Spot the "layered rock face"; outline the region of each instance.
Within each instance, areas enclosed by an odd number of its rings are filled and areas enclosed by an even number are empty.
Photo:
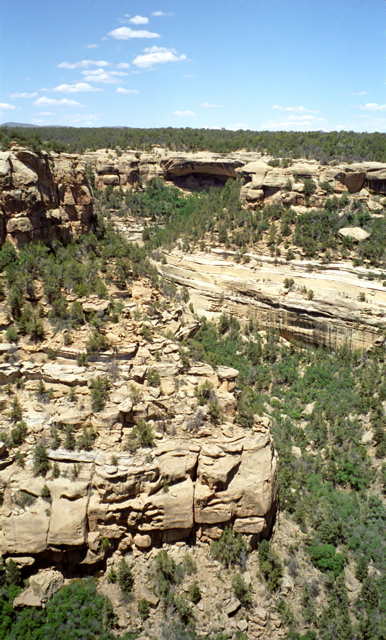
[[[370,208],[375,212],[383,210],[378,196],[386,193],[386,164],[376,162],[368,162],[348,164],[344,163],[335,166],[321,165],[315,160],[295,160],[286,168],[269,166],[268,159],[256,153],[243,151],[227,154],[219,154],[208,152],[171,152],[159,147],[148,153],[128,151],[122,153],[118,156],[115,151],[105,150],[84,154],[84,161],[94,167],[96,174],[96,186],[102,190],[108,186],[128,188],[145,183],[153,178],[160,178],[166,182],[188,190],[200,190],[223,185],[230,178],[242,177],[245,183],[241,191],[241,198],[246,207],[253,208],[268,203],[276,203],[294,207],[307,205],[317,208],[323,206],[325,199],[330,195],[326,190],[326,184],[330,192],[340,195],[344,192],[357,194],[360,199],[370,204]],[[304,192],[304,179],[312,179],[317,187],[315,192],[307,201]]]
[[[86,176],[84,163],[80,162],[77,156],[66,154],[33,153],[31,150],[15,148],[13,150],[0,153],[0,245],[8,238],[19,246],[31,241],[41,241],[48,244],[55,238],[67,242],[73,234],[85,232],[90,228],[93,214],[92,198]]]
[[[194,191],[224,185],[228,178],[237,178],[236,170],[251,160],[254,156],[247,153],[219,154],[208,152],[193,153],[171,152],[159,147],[148,153],[142,153],[130,151],[124,152],[118,156],[115,151],[103,150],[85,154],[83,157],[86,162],[94,167],[96,174],[96,186],[102,190],[109,185],[115,187],[130,188],[138,183],[143,184],[154,178],[158,178],[182,188]]]
[[[349,262],[331,263],[321,269],[317,262],[293,260],[290,265],[284,260],[248,253],[249,263],[241,265],[234,261],[234,253],[219,249],[213,249],[208,253],[183,254],[179,249],[165,254],[166,263],[158,266],[161,273],[181,285],[188,287],[191,299],[197,314],[216,319],[225,311],[234,315],[244,324],[250,318],[257,322],[262,329],[275,328],[287,339],[294,339],[303,343],[326,346],[335,349],[346,344],[353,349],[368,349],[378,340],[383,339],[386,322],[386,292],[381,281],[360,279],[366,272],[365,268],[353,267]],[[284,283],[289,274],[294,282],[288,289]],[[312,298],[307,294],[312,291]]]
[[[386,193],[386,167],[385,163],[369,162],[347,164],[343,163],[335,166],[321,165],[315,160],[308,161],[304,160],[296,161],[286,168],[272,167],[263,159],[259,159],[244,165],[238,171],[245,180],[240,196],[245,205],[251,208],[267,203],[272,203],[295,207],[307,205],[316,208],[322,207],[329,192],[339,195],[345,192],[358,194],[359,199],[367,203],[374,212],[383,210],[377,195]],[[308,198],[305,197],[305,186],[303,181],[307,179],[313,181],[316,188],[315,192]],[[370,196],[371,191],[374,197]]]
[[[21,445],[25,466],[19,467],[11,447],[0,446],[0,553],[22,565],[55,566],[65,571],[80,565],[95,565],[104,560],[106,551],[126,551],[131,547],[143,549],[177,541],[218,538],[225,526],[232,524],[235,530],[247,536],[252,547],[272,530],[277,507],[277,456],[272,443],[269,418],[256,416],[253,427],[245,430],[237,424],[236,369],[225,367],[214,368],[202,362],[182,363],[178,343],[157,334],[157,326],[180,337],[193,334],[199,324],[184,307],[171,308],[153,320],[155,334],[149,341],[141,336],[142,322],[131,320],[132,313],[148,313],[155,300],[153,290],[137,284],[132,287],[120,324],[106,327],[106,335],[114,348],[92,356],[87,367],[76,364],[75,360],[84,349],[88,329],[84,327],[73,333],[74,343],[63,347],[63,334],[52,335],[46,344],[56,350],[57,361],[48,361],[43,350],[19,348],[16,359],[13,345],[3,345],[9,360],[1,364],[1,382],[24,381],[18,396],[28,433],[25,443]],[[87,450],[69,448],[50,449],[54,428],[62,440],[69,426],[78,440],[86,428],[95,435]],[[109,401],[102,411],[93,411],[90,395],[91,381],[106,374],[113,380]],[[141,422],[147,424],[153,433],[153,447],[135,446],[131,454],[128,440]],[[45,477],[34,475],[34,450],[39,443],[45,443],[51,467]],[[220,419],[212,421],[208,404],[200,404],[196,391],[204,382],[210,386],[213,401],[218,404]],[[11,400],[4,395],[0,400],[2,407],[2,430],[9,433],[12,426],[8,412]],[[51,390],[51,400],[39,399],[36,392],[39,379]],[[149,386],[150,373],[159,380],[156,387]],[[76,400],[69,401],[69,391],[75,392]],[[84,308],[93,304],[91,300],[82,303]]]

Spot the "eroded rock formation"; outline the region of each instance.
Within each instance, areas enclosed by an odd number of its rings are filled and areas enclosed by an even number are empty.
[[[219,537],[224,527],[229,524],[249,539],[252,546],[272,529],[277,507],[277,458],[271,438],[269,417],[256,417],[252,429],[241,429],[236,420],[236,369],[193,362],[188,366],[182,362],[178,343],[156,334],[148,340],[141,336],[142,322],[131,320],[131,313],[148,313],[156,292],[137,284],[132,287],[120,324],[106,327],[106,334],[114,348],[92,356],[87,367],[76,364],[75,360],[83,350],[88,328],[79,328],[71,346],[63,347],[63,335],[49,337],[50,348],[57,348],[57,361],[48,361],[41,350],[32,356],[27,347],[19,348],[17,358],[13,358],[14,348],[8,344],[9,361],[2,364],[1,375],[4,382],[23,379],[23,389],[18,393],[28,434],[21,451],[25,457],[25,467],[18,466],[10,445],[0,447],[0,486],[3,503],[0,509],[0,552],[22,565],[55,566],[63,570],[97,564],[104,560],[106,551],[133,548],[144,549],[170,542],[199,539],[203,541]],[[152,323],[177,335],[194,333],[198,324],[187,309],[177,306],[165,311]],[[90,399],[90,383],[98,376],[108,374],[114,381],[109,400],[103,410],[94,412]],[[53,429],[63,438],[68,427],[78,439],[86,429],[93,433],[94,443],[86,449],[51,448]],[[130,449],[129,440],[141,420],[153,431],[154,446]],[[51,467],[46,476],[34,475],[34,450],[39,443],[45,443]],[[196,391],[205,381],[221,416],[213,422],[208,406],[199,402]],[[12,428],[7,407],[12,400],[2,397],[2,422],[5,433]],[[36,391],[39,379],[51,390],[51,402],[38,398]],[[158,386],[149,386],[149,372],[158,378]],[[68,394],[76,389],[76,401],[70,401]]]
[[[262,329],[276,328],[283,337],[305,343],[336,348],[345,344],[354,349],[367,349],[383,337],[386,324],[386,292],[381,281],[360,279],[367,269],[352,266],[349,262],[332,263],[319,268],[318,262],[293,260],[290,267],[286,261],[249,253],[249,262],[242,265],[234,261],[234,252],[213,248],[209,253],[183,254],[179,249],[165,254],[166,263],[158,266],[160,272],[177,283],[188,287],[191,299],[197,314],[216,319],[225,311],[234,315],[243,323],[250,318],[257,322]],[[294,282],[288,287],[284,286],[289,274]]]
[[[49,243],[56,238],[66,242],[72,235],[86,231],[90,228],[93,214],[92,199],[83,164],[76,155],[62,154],[35,153],[29,150],[15,147],[12,151],[0,152],[0,245],[8,238],[19,245],[38,240]]]

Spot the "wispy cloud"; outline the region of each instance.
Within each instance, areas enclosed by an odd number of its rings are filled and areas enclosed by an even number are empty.
[[[160,34],[152,32],[145,30],[134,30],[129,27],[119,27],[109,32],[108,35],[114,38],[114,39],[127,40],[134,38],[156,38],[160,37]]]
[[[100,117],[94,114],[72,114],[68,117],[72,124],[77,125],[90,126],[94,125],[99,118]]]
[[[173,12],[166,13],[162,11],[156,11],[152,13],[152,16],[159,17],[164,17],[173,15]]]
[[[104,60],[100,60],[96,61],[92,60],[83,60],[73,63],[66,62],[66,61],[62,62],[57,65],[58,68],[73,69],[82,68],[86,69],[92,66],[102,67],[106,67],[110,65],[110,63]]]
[[[136,25],[142,25],[147,24],[149,23],[149,19],[146,17],[140,15],[136,15],[129,19],[129,22]]]
[[[189,60],[185,54],[177,54],[176,50],[163,47],[152,46],[144,49],[144,54],[137,55],[132,63],[141,68],[150,68],[157,64],[163,64],[171,62],[185,61]]]
[[[101,91],[101,89],[94,87],[89,84],[85,82],[81,82],[73,84],[63,84],[59,85],[53,89],[53,91],[67,93],[90,92]]]
[[[177,110],[173,112],[174,115],[181,116],[193,116],[197,115],[192,111],[188,110]]]
[[[311,114],[305,114],[303,115],[292,115],[288,116],[286,120],[277,121],[271,120],[261,125],[261,129],[291,129],[293,130],[297,128],[315,128],[316,126],[320,126],[325,123],[325,119],[321,117],[317,117]]]
[[[209,103],[208,102],[204,102],[201,106],[204,108],[219,108],[220,106],[221,105]]]
[[[18,108],[13,105],[8,103],[0,103],[0,111],[11,110],[15,110]]]
[[[363,110],[370,111],[382,111],[386,110],[386,104],[370,103],[366,103],[368,104],[362,105],[359,107]]]
[[[116,65],[116,68],[121,69],[126,69],[130,68],[130,64],[125,62],[121,62]]]
[[[99,47],[99,45],[94,43],[89,43],[91,44],[86,44],[83,46],[87,49],[95,49]]]
[[[108,84],[114,84],[118,83],[120,78],[129,75],[122,71],[110,71],[100,68],[100,69],[84,71],[81,73],[85,76],[84,79],[87,82],[98,82]]]
[[[278,105],[274,105],[270,108],[277,110],[288,112],[308,112],[311,111],[307,109],[303,106],[295,106],[285,107]]]
[[[32,92],[30,93],[24,92],[20,93],[12,93],[8,95],[12,98],[32,98],[37,96],[38,95],[37,92]]]
[[[137,90],[133,89],[127,89],[122,87],[118,87],[116,90],[117,93],[124,94],[137,94],[141,93]]]
[[[366,91],[360,91],[358,92],[352,92],[351,96],[352,95],[359,96],[363,95],[367,95],[369,93]]]
[[[231,130],[235,131],[242,130],[248,130],[249,128],[249,126],[247,124],[243,123],[235,123],[224,128],[227,130]]]
[[[38,99],[33,103],[38,106],[67,106],[71,107],[76,106],[83,106],[77,101],[64,98],[62,99],[54,99],[44,96]]]

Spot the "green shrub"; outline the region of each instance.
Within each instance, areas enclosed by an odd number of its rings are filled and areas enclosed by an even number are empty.
[[[194,389],[194,394],[198,401],[198,405],[204,405],[209,401],[212,396],[214,391],[214,387],[212,383],[206,380],[206,381]]]
[[[250,608],[252,604],[252,592],[251,585],[248,585],[240,573],[236,573],[232,579],[232,586],[236,597],[241,603],[245,608]]]
[[[86,350],[87,354],[100,353],[98,352],[104,351],[110,348],[110,344],[106,337],[102,334],[99,331],[95,330],[91,337],[87,340],[86,345]]]
[[[276,591],[280,586],[283,574],[283,567],[280,559],[277,553],[271,548],[270,543],[266,540],[264,540],[259,543],[258,549],[259,555],[259,565],[261,573],[266,582],[267,586],[270,591]]]
[[[226,527],[218,540],[213,541],[211,545],[211,553],[214,558],[219,561],[227,567],[231,565],[235,565],[237,564],[242,565],[245,563],[247,555],[247,546],[244,539],[241,534],[237,534],[234,532],[232,527]]]
[[[160,386],[160,375],[157,370],[150,368],[147,373],[146,378],[149,386],[153,387],[157,387]]]
[[[149,616],[150,612],[150,606],[146,599],[142,598],[143,599],[139,600],[137,605],[138,607],[138,612],[142,620],[146,620]]]
[[[96,432],[91,428],[83,427],[82,435],[80,435],[76,443],[76,445],[79,450],[83,450],[90,451],[92,448],[95,440],[97,436]]]
[[[57,461],[55,461],[52,468],[52,475],[54,479],[59,478],[60,476],[60,469]]]
[[[90,384],[91,390],[91,399],[92,409],[94,412],[98,412],[102,410],[105,406],[109,398],[109,393],[111,386],[111,382],[107,376],[99,376],[95,379],[92,379]]]
[[[19,467],[24,468],[25,466],[25,462],[26,454],[23,453],[19,451],[16,451],[15,454],[15,462]]]
[[[308,550],[313,563],[321,572],[332,572],[336,577],[343,571],[345,563],[345,557],[341,554],[336,552],[336,548],[332,545],[327,543],[321,544],[314,542]]]
[[[20,422],[22,419],[22,407],[16,395],[15,397],[12,401],[11,405],[11,409],[9,415],[10,419],[14,422]]]
[[[45,447],[44,443],[40,442],[35,447],[33,455],[33,469],[34,475],[41,475],[45,476],[50,467],[50,464],[46,447]]]
[[[17,342],[19,338],[19,333],[17,328],[13,325],[12,325],[7,328],[5,335],[6,335],[6,339],[10,342]]]
[[[172,557],[168,554],[166,550],[161,550],[155,558],[155,580],[160,597],[165,601],[167,601],[171,592],[172,586],[178,584],[182,578],[183,572],[182,567],[176,563]]]
[[[42,486],[41,493],[41,497],[45,500],[51,502],[51,493],[49,488],[46,484]]]
[[[131,568],[123,557],[118,563],[117,574],[117,581],[122,591],[126,594],[132,591],[134,583],[134,579]]]
[[[77,362],[78,366],[83,367],[88,365],[88,360],[87,353],[83,352],[81,353],[79,353],[77,357]]]
[[[14,498],[15,502],[19,507],[24,508],[28,506],[30,506],[36,502],[36,496],[23,490],[21,490],[16,493]]]
[[[69,451],[73,451],[75,448],[76,442],[74,434],[74,426],[69,424],[67,424],[64,429],[65,433],[64,448]]]
[[[189,598],[193,604],[197,604],[201,599],[201,594],[199,586],[197,581],[194,581],[189,587]]]
[[[129,436],[128,437],[126,446],[128,450],[133,452],[141,446],[144,447],[150,447],[154,446],[154,436],[152,428],[144,419],[140,418],[137,423],[133,428]]]
[[[28,432],[27,423],[23,420],[19,421],[11,431],[11,440],[13,446],[19,446],[24,442]]]

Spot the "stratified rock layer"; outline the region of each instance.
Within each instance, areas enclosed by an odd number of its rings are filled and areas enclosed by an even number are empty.
[[[73,234],[83,233],[89,229],[93,214],[92,199],[85,171],[85,166],[76,155],[62,154],[35,153],[26,149],[13,148],[13,150],[0,153],[0,245],[8,238],[19,246],[31,241],[41,241],[48,244],[55,238],[67,242]]]
[[[119,454],[111,465],[111,456],[97,451],[89,453],[87,463],[82,452],[72,454],[74,460],[82,461],[82,481],[59,479],[46,481],[42,478],[32,479],[30,473],[12,466],[0,473],[0,478],[6,487],[5,502],[0,516],[2,553],[14,556],[33,556],[56,550],[83,549],[80,560],[86,564],[98,561],[98,542],[103,538],[119,540],[129,537],[138,548],[146,548],[154,544],[187,539],[194,534],[203,539],[218,537],[225,525],[233,523],[236,531],[257,539],[268,533],[271,528],[276,508],[277,486],[277,461],[269,431],[266,427],[260,426],[248,436],[237,430],[234,435],[213,441],[206,439],[205,444],[196,439],[165,439],[151,452],[151,456]],[[33,504],[21,507],[14,505],[15,495],[21,491],[33,497]],[[51,494],[50,505],[41,497],[42,487],[46,484]],[[61,459],[61,450],[49,452],[52,459]],[[71,456],[71,452],[63,452],[64,457]]]

